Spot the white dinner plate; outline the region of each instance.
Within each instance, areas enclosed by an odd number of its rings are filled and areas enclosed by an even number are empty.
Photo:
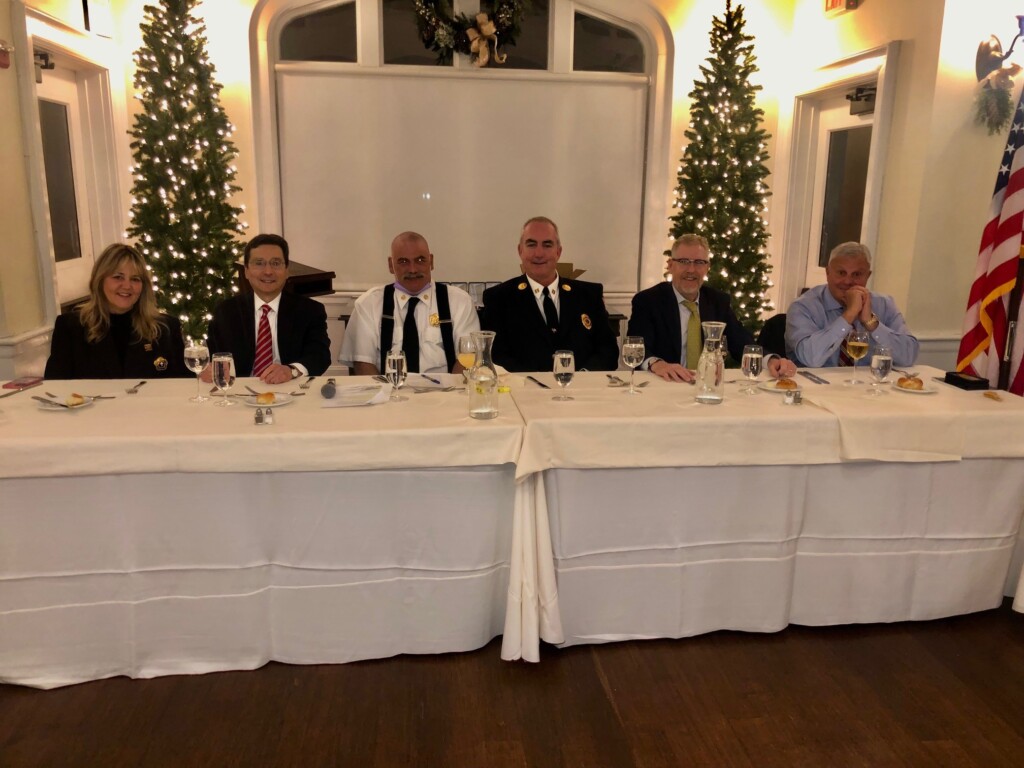
[[[928,395],[937,393],[938,389],[925,383],[923,389],[920,390],[906,389],[899,387],[896,382],[893,382],[891,388],[895,391],[906,394],[915,395]]]
[[[41,400],[35,401],[39,410],[50,411],[57,411],[70,412],[93,405],[95,399],[90,397],[85,397],[83,403],[78,405],[63,407],[56,402],[52,403],[48,403]],[[64,402],[62,399],[58,402]]]
[[[249,396],[242,399],[245,404],[252,407],[270,407],[283,406],[291,403],[294,399],[291,395],[284,393],[275,393],[275,402],[267,404],[257,402],[256,396]]]
[[[757,388],[760,390],[777,394],[784,394],[788,392],[801,391],[802,389],[801,385],[795,382],[796,384],[796,389],[781,389],[776,387],[776,380],[761,382]]]

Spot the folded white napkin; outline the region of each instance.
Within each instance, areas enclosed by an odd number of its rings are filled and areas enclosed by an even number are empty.
[[[327,408],[350,407],[380,404],[388,401],[393,387],[387,383],[381,384],[343,387],[338,387],[334,398],[323,400],[321,407]]]

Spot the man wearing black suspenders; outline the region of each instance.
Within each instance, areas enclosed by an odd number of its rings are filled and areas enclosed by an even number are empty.
[[[416,232],[403,232],[392,241],[388,266],[396,281],[389,285],[372,288],[357,299],[343,341],[340,357],[341,364],[352,367],[354,375],[375,375],[384,371],[384,360],[389,350],[405,350],[409,373],[459,373],[463,370],[456,360],[456,340],[480,329],[474,302],[466,291],[445,284],[432,282],[433,256],[424,237]]]

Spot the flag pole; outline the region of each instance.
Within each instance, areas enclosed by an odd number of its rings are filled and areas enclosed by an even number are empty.
[[[1010,380],[1012,356],[1016,334],[1020,331],[1017,324],[1022,300],[1022,289],[1024,289],[1024,255],[1018,255],[1018,266],[1015,283],[1009,295],[1007,316],[1009,320],[1004,349],[999,366],[998,389],[1008,391],[1010,386]]]

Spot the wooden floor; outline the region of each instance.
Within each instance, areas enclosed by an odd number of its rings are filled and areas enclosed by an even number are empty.
[[[648,641],[559,649],[544,647],[540,665],[500,662],[498,640],[477,652],[427,657],[409,656],[343,665],[304,667],[271,664],[257,671],[131,680],[120,678],[47,691],[0,685],[0,766],[393,766],[1020,766],[1024,765],[1024,615],[1012,612],[1008,602],[999,610],[941,621],[825,628],[792,627],[776,635],[723,632],[677,641]]]

